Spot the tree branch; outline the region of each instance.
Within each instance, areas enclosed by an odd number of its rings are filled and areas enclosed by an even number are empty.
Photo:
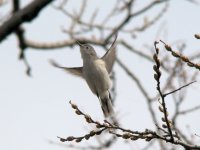
[[[15,30],[16,30],[18,26],[25,22],[29,22],[34,19],[43,8],[51,2],[54,0],[36,0],[32,2],[29,5],[13,14],[11,18],[10,18],[6,21],[0,26],[0,42],[2,41],[10,34]]]

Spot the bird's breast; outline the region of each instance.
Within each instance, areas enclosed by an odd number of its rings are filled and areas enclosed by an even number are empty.
[[[105,65],[104,61],[100,60],[102,59],[98,59],[94,61],[87,64],[84,64],[83,69],[84,78],[85,78],[90,88],[93,92],[97,92],[100,93],[104,91],[109,89],[111,84],[110,78]]]

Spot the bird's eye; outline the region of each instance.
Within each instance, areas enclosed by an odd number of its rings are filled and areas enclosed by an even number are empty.
[[[87,47],[86,45],[86,49],[89,49],[88,45]]]

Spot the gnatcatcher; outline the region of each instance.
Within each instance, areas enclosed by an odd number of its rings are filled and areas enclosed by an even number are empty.
[[[112,116],[114,113],[113,107],[112,105],[111,96],[109,91],[111,86],[111,82],[110,77],[109,75],[112,69],[115,60],[116,54],[116,45],[117,33],[113,42],[111,46],[107,52],[105,53],[103,57],[99,58],[96,53],[94,49],[91,45],[87,44],[82,44],[77,41],[80,47],[80,50],[83,61],[83,67],[78,67],[70,68],[62,67],[55,62],[51,60],[51,64],[56,67],[59,68],[63,69],[74,75],[84,78],[92,92],[97,96],[100,101],[101,107],[105,117]]]

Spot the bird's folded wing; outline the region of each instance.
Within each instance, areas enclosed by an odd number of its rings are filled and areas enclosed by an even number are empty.
[[[115,38],[110,48],[109,49],[101,59],[103,59],[106,65],[106,70],[107,68],[108,73],[110,73],[114,64],[114,63],[116,56],[116,49],[115,51],[116,47],[116,43],[117,35],[116,33]]]
[[[71,68],[63,67],[56,63],[55,61],[51,60],[50,61],[50,62],[53,66],[64,70],[74,75],[81,77],[83,77],[82,71],[82,67],[75,67]]]

